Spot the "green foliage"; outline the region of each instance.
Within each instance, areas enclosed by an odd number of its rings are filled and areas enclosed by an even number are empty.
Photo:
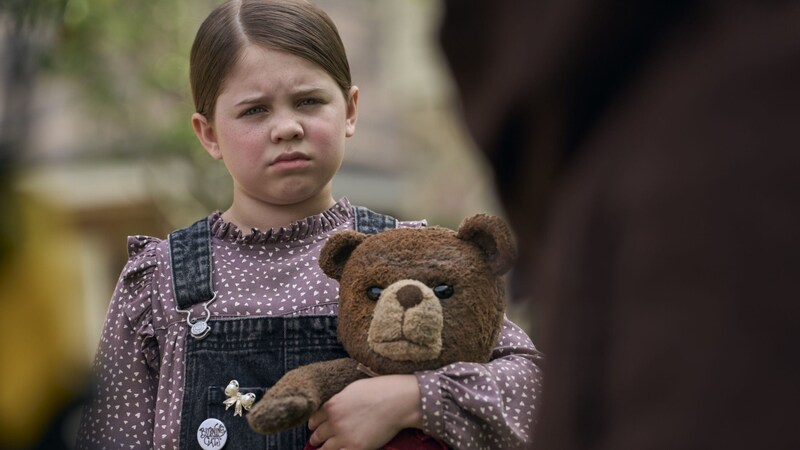
[[[104,130],[102,139],[87,143],[81,153],[83,158],[143,158],[153,161],[163,158],[179,157],[188,160],[197,172],[195,179],[203,180],[205,173],[214,173],[213,161],[204,154],[192,132],[190,118],[194,110],[189,83],[189,52],[197,29],[204,18],[221,0],[61,0],[63,12],[56,28],[52,47],[43,55],[42,70],[48,76],[67,81],[71,89],[77,89],[78,105],[66,114],[80,114],[96,128]],[[194,192],[202,204],[212,203],[212,192],[227,188],[207,183]]]
[[[114,127],[118,127],[150,136],[148,147],[156,145],[163,152],[180,152],[189,142],[188,116],[192,113],[188,84],[188,56],[198,19],[189,10],[201,6],[198,1],[158,0],[69,0],[65,6],[56,44],[46,61],[46,67],[53,73],[69,78],[81,89],[81,98],[88,102],[91,112]]]

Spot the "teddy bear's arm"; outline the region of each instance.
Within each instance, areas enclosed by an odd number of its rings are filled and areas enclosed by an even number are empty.
[[[311,415],[325,402],[352,382],[367,376],[357,369],[357,362],[349,357],[332,360],[319,362],[299,367],[288,372],[252,407],[247,416],[249,424],[253,430],[262,434],[274,434],[306,423]]]

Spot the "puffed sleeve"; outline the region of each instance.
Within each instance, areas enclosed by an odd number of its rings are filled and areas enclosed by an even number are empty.
[[[471,363],[458,363],[449,365],[435,371],[420,372],[416,374],[422,396],[423,416],[423,432],[444,441],[454,448],[465,449],[511,449],[524,447],[530,440],[535,421],[535,410],[542,385],[541,363],[544,357],[535,347],[525,332],[506,318],[503,329],[493,352],[491,361],[485,364]]]
[[[138,236],[128,238],[129,259],[123,270],[110,302],[94,363],[95,389],[93,398],[85,406],[81,420],[76,448],[81,449],[139,449],[152,448],[155,398],[156,399],[159,353],[152,322],[152,298],[156,296],[154,279],[157,268],[156,247],[160,241],[154,238]]]

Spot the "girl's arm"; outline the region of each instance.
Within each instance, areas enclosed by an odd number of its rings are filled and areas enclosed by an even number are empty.
[[[421,396],[415,375],[387,375],[373,378],[362,379],[352,383],[324,404],[309,420],[309,426],[313,431],[309,442],[314,446],[321,446],[322,450],[346,448],[350,450],[359,450],[380,448],[387,443],[403,428],[422,428],[422,419]]]
[[[357,381],[335,396],[313,415],[308,425],[314,430],[310,441],[314,446],[324,442],[323,450],[330,448],[367,449],[384,445],[402,428],[420,428],[429,435],[442,440],[456,448],[510,449],[523,447],[530,441],[534,420],[534,412],[542,381],[539,365],[543,357],[522,330],[506,319],[504,327],[489,363],[455,363],[435,371],[420,372],[415,375],[389,375]]]
[[[93,396],[84,408],[77,439],[76,449],[116,448],[137,449],[153,449],[153,426],[159,357],[153,333],[151,307],[151,296],[153,292],[153,270],[155,266],[155,242],[147,241],[138,245],[133,238],[130,242],[132,255],[118,282],[109,306],[94,364],[95,386]]]
[[[454,448],[514,449],[523,447],[530,442],[535,420],[535,411],[542,388],[542,375],[540,366],[544,358],[524,332],[507,318],[489,364],[456,363],[435,371],[417,373],[422,398],[423,430],[428,434],[443,440]]]

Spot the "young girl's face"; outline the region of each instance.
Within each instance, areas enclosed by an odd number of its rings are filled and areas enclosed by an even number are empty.
[[[327,203],[332,199],[331,181],[343,161],[345,139],[355,132],[358,90],[352,86],[347,99],[330,75],[314,63],[285,52],[249,44],[243,51],[242,57],[227,77],[216,103],[214,116],[211,121],[199,114],[193,115],[193,125],[203,145],[212,157],[224,162],[234,181],[234,202],[245,197],[248,204],[293,205],[304,203]]]

